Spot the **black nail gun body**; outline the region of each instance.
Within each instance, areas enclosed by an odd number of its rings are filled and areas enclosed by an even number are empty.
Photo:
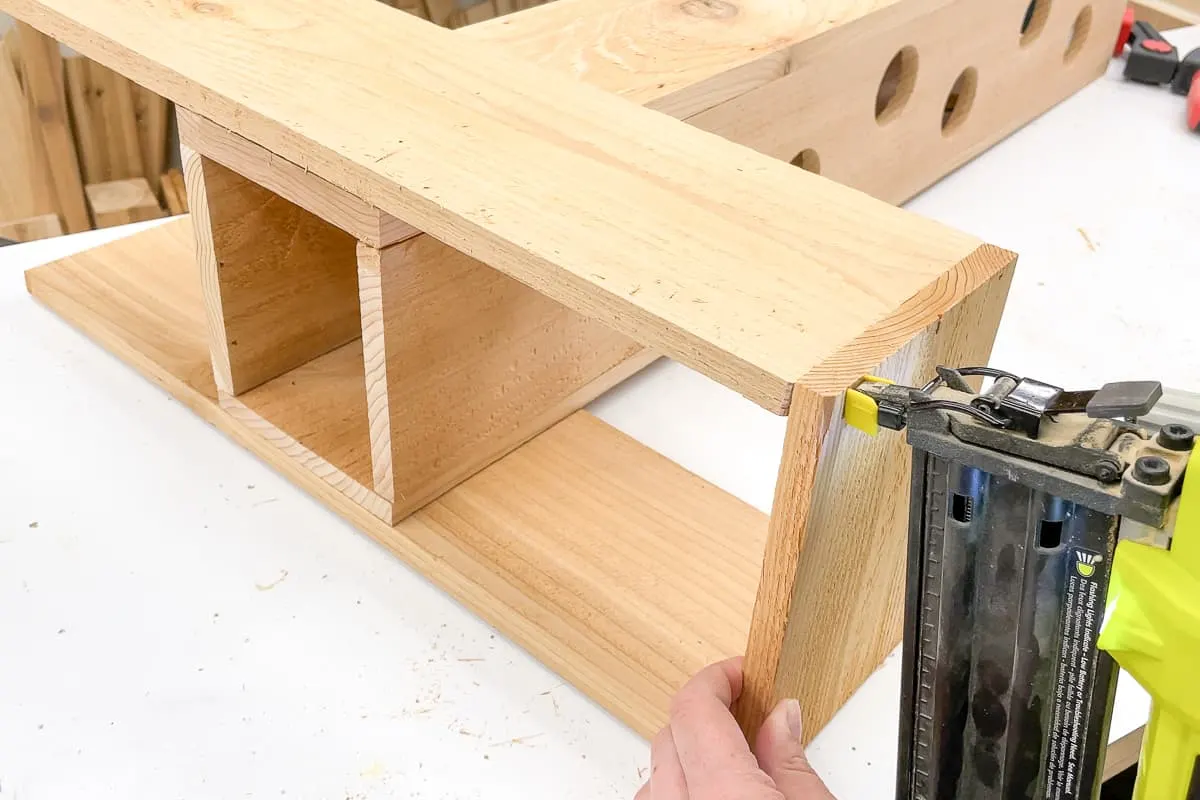
[[[1112,659],[1097,647],[1114,550],[1122,517],[1160,529],[1191,449],[1190,438],[1185,448],[1127,420],[1147,411],[1162,391],[1153,383],[1111,384],[1098,392],[1076,393],[989,369],[939,370],[939,377],[920,390],[874,382],[856,387],[878,404],[878,424],[898,430],[907,426],[913,461],[897,800],[985,800],[1094,798],[1098,792],[1117,672]],[[995,378],[987,392],[975,394],[962,375],[985,374]]]

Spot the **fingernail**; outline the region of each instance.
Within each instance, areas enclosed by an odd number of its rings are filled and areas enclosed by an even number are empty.
[[[803,732],[801,710],[798,700],[794,699],[787,699],[785,702],[785,716],[790,735],[796,740],[801,741]]]

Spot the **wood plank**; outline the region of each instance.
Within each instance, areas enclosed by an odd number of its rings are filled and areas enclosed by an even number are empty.
[[[85,52],[119,67],[134,79],[254,141],[563,303],[714,377],[774,411],[785,412],[794,382],[930,284],[959,272],[961,263],[978,247],[979,241],[569,81],[368,0],[338,3],[229,0],[215,16],[206,5],[182,10],[168,0],[152,0],[133,8],[116,0],[11,0],[10,7]],[[913,334],[923,330],[941,309],[906,321]],[[275,21],[299,16],[312,24],[279,27]],[[329,115],[319,97],[336,98],[339,114]],[[977,275],[956,276],[966,295]],[[306,85],[302,94],[278,91],[278,86]]]
[[[147,180],[156,196],[159,194],[160,178],[165,166],[167,155],[168,102],[156,93],[135,84],[131,88],[132,93],[136,128],[141,158],[141,175]]]
[[[394,518],[402,518],[646,365],[657,356],[598,322],[568,311],[554,301],[430,237],[420,236],[382,250],[358,245],[359,289],[363,297],[363,350],[369,365],[366,381],[373,439],[372,448],[384,461],[378,462],[376,491],[394,501]]]
[[[64,59],[64,69],[69,106],[83,181],[87,184],[108,182],[117,178],[110,163],[101,97],[105,89],[92,81],[93,70],[107,70],[84,56],[72,56]],[[128,174],[120,177],[133,177]]]
[[[455,0],[425,0],[425,4],[427,11],[427,19],[441,26],[447,26],[452,15],[459,9]]]
[[[3,54],[11,63],[15,75],[17,76],[18,82],[22,82],[22,69],[20,61],[19,35],[16,26],[10,26],[3,34],[0,38],[0,42],[3,46],[0,50]]]
[[[177,115],[180,137],[189,147],[264,187],[350,234],[360,241],[375,247],[384,247],[415,236],[420,232],[410,225],[375,208],[349,192],[186,109],[178,108]]]
[[[355,340],[286,373],[238,397],[220,394],[220,404],[228,413],[279,449],[282,454],[376,516],[390,524],[392,520],[391,503],[372,491],[372,466],[364,385],[362,342]]]
[[[0,238],[21,242],[29,242],[63,235],[62,223],[57,214],[45,214],[23,219],[4,222],[0,220]]]
[[[164,213],[145,178],[134,178],[98,184],[90,184],[85,187],[87,197],[97,229],[160,218]]]
[[[1104,73],[1108,65],[1125,0],[1056,0],[1044,26],[1024,45],[1016,35],[1026,5],[990,0],[908,0],[820,36],[791,46],[787,72],[726,102],[687,117],[689,123],[788,162],[808,148],[819,154],[821,175],[890,202],[901,203]],[[967,105],[952,132],[940,127],[950,88],[967,66],[976,68],[974,101]],[[892,60],[905,47],[913,54],[903,71],[909,89],[893,97],[887,115],[875,116],[879,88]],[[1064,60],[1064,47],[1077,14],[1086,6],[1091,9],[1090,31],[1073,58]]]
[[[222,325],[214,329],[215,345],[228,359],[229,385],[217,384],[229,395],[240,394],[361,336],[354,238],[212,160],[201,158],[202,182],[211,229],[211,254],[201,266],[212,274],[206,280],[218,293]],[[189,185],[189,198],[195,209],[197,193]]]
[[[392,529],[290,459],[218,406],[209,368],[205,314],[193,263],[190,221],[184,218],[26,273],[32,294],[391,551],[643,735],[650,736],[665,722],[670,697],[685,679],[706,663],[743,650],[765,532],[765,517],[582,411],[544,433]]]
[[[495,18],[498,14],[491,0],[483,0],[465,8],[459,8],[449,16],[445,27],[453,29],[461,28],[487,20]]]
[[[1146,725],[1137,728],[1115,741],[1108,744],[1104,762],[1102,781],[1106,781],[1138,763],[1142,747]]]
[[[58,208],[66,231],[72,233],[91,229],[66,102],[62,62],[58,43],[28,25],[16,22],[21,48],[22,70],[25,91],[36,110],[33,123],[45,149],[47,166],[53,185]]]
[[[844,385],[821,393],[799,388],[789,419],[764,562],[746,656],[746,683],[737,712],[744,730],[752,734],[775,703],[783,697],[798,697],[805,712],[807,737],[815,735],[901,640],[903,612],[911,454],[902,436],[884,435],[873,438],[847,428],[840,416]],[[987,364],[1016,262],[1010,253],[1008,266],[928,329],[868,371],[909,385],[924,383],[939,364]]]
[[[169,214],[173,216],[184,214],[188,212],[187,194],[183,174],[178,168],[172,168],[161,176],[160,182],[165,203]]]
[[[1132,3],[1138,20],[1148,22],[1161,31],[1169,30],[1192,25],[1200,24],[1200,4],[1195,8],[1189,8],[1180,0],[1139,0]]]
[[[32,126],[28,100],[22,90],[9,53],[9,43],[0,41],[0,219],[17,219],[58,212],[53,187],[45,170],[44,152]]]
[[[586,75],[587,82],[675,117],[686,118],[766,84],[788,72],[790,47],[891,6],[899,0],[725,0],[680,3],[676,0],[556,0],[523,13],[516,25],[502,18],[469,29],[472,37],[505,44],[508,51],[556,71]]]
[[[93,63],[89,68],[92,82],[96,87],[96,103],[103,125],[103,139],[112,180],[142,177],[142,158],[140,141],[138,136],[134,98],[134,84],[124,76],[97,63]]]

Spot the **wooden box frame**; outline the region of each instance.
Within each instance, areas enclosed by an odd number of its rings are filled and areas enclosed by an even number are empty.
[[[429,208],[432,193],[410,201],[380,172],[301,142],[298,122],[242,114],[221,78],[156,45],[115,0],[3,0],[6,10],[177,101],[192,217],[28,274],[30,291],[409,562],[646,736],[663,724],[670,696],[688,675],[714,658],[746,653],[746,688],[736,712],[750,732],[779,696],[800,697],[814,735],[900,639],[908,462],[902,442],[849,434],[840,420],[841,394],[866,371],[908,383],[928,375],[936,363],[986,363],[1016,256],[810,179],[802,187],[835,207],[862,211],[864,228],[893,230],[896,252],[935,242],[917,261],[928,282],[886,299],[883,312],[793,376],[766,351],[726,346],[704,316],[655,309],[636,280],[621,294],[601,285],[610,278],[526,266],[519,234],[481,235],[462,203]],[[1124,6],[1110,0],[1040,0],[1027,21],[1025,1],[935,0],[846,4],[861,16],[851,18],[834,2],[820,15],[781,16],[779,3],[562,0],[451,34],[574,77],[582,60],[586,82],[893,202],[908,197],[1100,74]],[[789,419],[770,519],[577,409],[665,351]],[[675,135],[745,202],[736,173],[764,171],[771,186],[786,193],[789,181],[737,148],[723,148],[681,126]],[[180,49],[240,28],[243,0],[198,6]],[[358,0],[344,11],[421,42],[432,35]],[[644,127],[651,150],[666,127],[580,92],[584,116],[595,106]],[[639,66],[607,69],[611,42],[628,40]],[[653,253],[686,252],[687,231],[667,229]],[[825,232],[781,232],[795,247],[824,247]],[[881,245],[846,240],[847,258],[872,258]],[[566,214],[546,237],[573,236]],[[413,130],[451,134],[449,120]],[[314,1],[290,13],[321,18]]]

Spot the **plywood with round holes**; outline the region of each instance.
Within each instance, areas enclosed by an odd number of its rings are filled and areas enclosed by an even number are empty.
[[[1111,55],[1125,1],[1113,0],[905,0],[791,47],[784,72],[765,84],[689,118],[693,124],[811,170],[891,202],[904,201],[1101,75]]]

